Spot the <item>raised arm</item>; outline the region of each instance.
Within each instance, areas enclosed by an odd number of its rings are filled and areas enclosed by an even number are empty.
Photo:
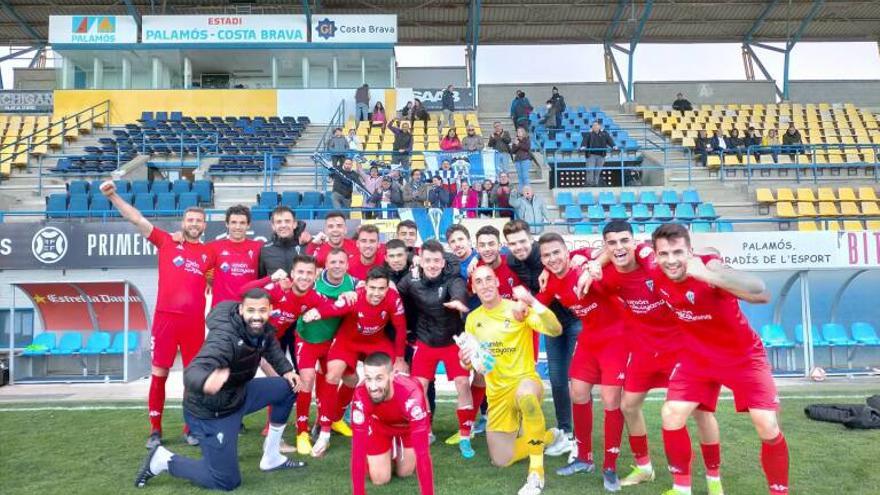
[[[134,225],[143,236],[149,237],[153,230],[153,225],[142,215],[140,211],[127,202],[118,195],[115,184],[112,180],[108,180],[100,185],[100,190],[120,213],[122,217]]]
[[[728,267],[719,259],[715,257],[710,258],[705,262],[700,256],[694,256],[688,261],[687,272],[690,276],[726,291],[741,299],[751,303],[764,304],[770,302],[770,295],[762,279],[756,276]]]
[[[556,337],[562,334],[562,326],[553,312],[536,298],[524,286],[518,286],[514,288],[514,298],[528,306],[529,310],[525,322],[528,327],[535,331],[551,337]]]

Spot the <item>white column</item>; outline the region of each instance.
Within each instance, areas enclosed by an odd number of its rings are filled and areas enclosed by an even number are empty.
[[[390,63],[390,88],[396,88],[396,62],[394,54],[392,53],[389,63]]]
[[[335,55],[332,60],[332,88],[338,88],[338,59]]]
[[[132,79],[131,70],[131,63],[129,59],[124,56],[122,60],[121,79],[121,89],[131,89],[131,77]]]
[[[160,89],[161,85],[162,67],[161,60],[157,57],[152,57],[152,80],[151,89]]]
[[[362,55],[361,58],[361,84],[365,84],[366,82],[366,66],[365,59]]]
[[[192,88],[192,68],[191,59],[188,57],[184,57],[184,64],[183,85],[184,89],[188,89]]]
[[[309,88],[310,70],[310,65],[308,57],[303,57],[302,66],[303,88]]]
[[[96,57],[93,60],[93,70],[92,89],[103,89],[103,61]]]
[[[276,90],[278,87],[279,74],[278,73],[278,60],[276,56],[271,56],[271,87]]]
[[[61,89],[73,89],[74,85],[74,62],[67,57],[62,57],[61,78]]]

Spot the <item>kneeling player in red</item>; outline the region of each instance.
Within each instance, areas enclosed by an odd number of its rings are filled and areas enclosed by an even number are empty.
[[[383,485],[390,482],[393,474],[404,478],[417,471],[421,495],[430,495],[434,493],[432,464],[428,438],[430,426],[423,389],[417,381],[407,376],[393,373],[392,360],[388,354],[377,352],[364,358],[364,382],[356,388],[351,412],[353,431],[351,466],[352,486],[354,495],[365,495],[365,472],[368,467],[371,482],[375,485]]]
[[[787,445],[778,423],[779,398],[763,344],[746,319],[739,306],[739,299],[754,303],[767,303],[770,298],[762,279],[726,267],[717,255],[701,256],[694,255],[687,229],[679,224],[665,224],[654,232],[652,239],[661,273],[653,276],[655,287],[680,322],[684,337],[683,351],[670,378],[667,400],[662,409],[664,442],[670,470],[675,484],[669,495],[690,494],[691,443],[686,426],[687,418],[698,408],[714,412],[722,385],[732,390],[737,412],[748,412],[762,442],[761,461],[768,483],[769,492],[774,495],[787,494],[789,461]]]

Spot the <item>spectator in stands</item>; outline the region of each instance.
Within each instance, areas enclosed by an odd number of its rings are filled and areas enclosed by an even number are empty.
[[[466,129],[467,134],[461,141],[461,146],[465,151],[474,152],[481,151],[484,147],[483,138],[475,133],[475,129],[473,125],[468,125]]]
[[[788,153],[792,161],[795,162],[795,155],[804,153],[805,150],[800,132],[795,127],[794,122],[789,122],[789,125],[786,131],[783,135],[782,140],[783,150]]]
[[[371,166],[368,174],[363,172],[362,168],[359,163],[357,169],[361,177],[362,183],[367,193],[366,197],[364,199],[364,207],[375,207],[376,205],[371,202],[370,199],[375,192],[380,188],[382,178],[379,172],[379,168],[376,166]],[[372,212],[365,212],[365,218],[372,218],[373,216]]]
[[[452,83],[446,87],[442,94],[441,101],[441,106],[444,117],[444,122],[447,127],[453,127],[454,123],[453,118],[453,114],[455,110],[454,104],[455,100]]]
[[[511,144],[511,150],[513,154],[518,183],[521,187],[530,183],[529,173],[531,166],[531,162],[530,139],[525,128],[519,126],[516,130],[516,135]]]
[[[431,185],[425,182],[423,178],[423,174],[422,170],[412,170],[409,182],[403,188],[403,192],[404,206],[410,208],[425,208],[428,199],[428,195]]]
[[[410,121],[411,125],[414,125],[415,121],[418,120],[422,121],[424,126],[424,131],[427,132],[428,124],[430,117],[429,113],[420,100],[416,98],[413,103],[410,113]]]
[[[457,135],[457,133],[454,127],[448,129],[446,135],[440,142],[440,146],[441,150],[446,151],[462,151],[462,144]]]
[[[381,208],[389,207],[395,209],[402,207],[404,203],[403,197],[403,193],[400,187],[390,176],[387,175],[382,177],[380,188],[370,197],[370,202]],[[396,215],[388,215],[393,218]]]
[[[383,103],[377,101],[373,109],[373,112],[371,118],[371,122],[373,127],[379,127],[384,129],[387,122],[387,119],[385,109]]]
[[[410,120],[413,103],[412,101],[408,101],[404,107],[400,109],[399,114],[399,120]]]
[[[780,138],[779,138],[777,129],[772,128],[767,131],[767,135],[762,138],[763,153],[770,153],[774,163],[778,163],[778,154],[782,144]]]
[[[711,147],[710,152],[719,154],[723,158],[723,154],[727,152],[729,147],[727,141],[722,134],[720,130],[714,130],[713,137],[710,143]]]
[[[710,140],[707,138],[705,130],[699,129],[695,141],[694,152],[697,157],[697,161],[700,165],[705,167],[707,164],[707,156],[711,148]]]
[[[368,116],[370,99],[369,88],[368,84],[364,84],[356,90],[355,98],[356,106],[356,120],[358,123],[369,118]]]
[[[517,89],[516,95],[511,104],[510,111],[510,115],[515,128],[528,128],[529,116],[533,109],[528,99],[523,91]]]
[[[762,140],[760,135],[752,125],[747,130],[746,135],[743,140],[747,150],[751,149],[752,155],[757,163],[760,163],[760,148],[762,144]]]
[[[440,178],[442,186],[448,191],[450,200],[454,197],[457,192],[457,185],[460,179],[460,174],[458,169],[452,166],[450,160],[443,160],[440,167],[436,175]]]
[[[326,147],[331,156],[333,167],[340,168],[348,155],[350,154],[350,150],[348,140],[344,137],[342,128],[334,128],[334,134],[329,140]]]
[[[522,189],[521,195],[515,188],[512,192],[510,198],[510,204],[515,210],[516,218],[524,221],[528,223],[533,234],[539,234],[545,227],[540,224],[550,223],[550,217],[546,205],[541,197],[535,196],[531,186],[525,185]]]
[[[743,164],[743,154],[746,150],[745,141],[740,137],[738,129],[732,129],[727,139],[727,143],[730,152],[736,153],[739,162]]]
[[[450,195],[447,189],[445,188],[439,175],[435,175],[432,179],[431,186],[428,193],[428,202],[431,208],[447,208],[451,205]]]
[[[583,134],[580,149],[584,151],[585,155],[587,172],[586,181],[588,187],[594,187],[599,185],[601,171],[604,166],[605,158],[606,154],[609,149],[616,149],[615,143],[609,133],[603,129],[601,124],[597,121],[594,121],[590,132]]]
[[[472,188],[467,180],[461,179],[458,191],[453,200],[452,207],[459,209],[464,211],[467,218],[476,218],[477,214],[476,208],[479,206],[479,194]]]
[[[351,201],[353,190],[355,184],[363,186],[360,170],[355,170],[352,158],[345,158],[341,167],[336,169],[333,179],[333,183],[331,195],[334,209],[341,210],[347,210],[351,208]]]
[[[551,100],[547,100],[545,104],[547,113],[540,122],[543,125],[548,128],[548,136],[550,140],[555,140],[556,135],[556,131],[558,127],[559,116],[555,106]]]
[[[496,150],[496,174],[508,173],[510,169],[511,157],[510,155],[511,151],[510,146],[511,142],[511,138],[508,132],[503,129],[501,122],[495,121],[493,124],[493,132],[489,139],[488,146]]]
[[[409,173],[410,162],[413,146],[413,137],[411,131],[411,123],[405,121],[401,123],[398,119],[398,126],[389,121],[388,128],[395,136],[393,143],[393,147],[394,151],[392,155],[392,161],[399,163],[406,173]]]
[[[359,153],[364,150],[361,142],[356,133],[356,129],[353,128],[349,130],[348,135],[346,139],[348,144],[349,149],[354,152]]]
[[[683,112],[693,110],[693,106],[689,100],[685,99],[682,93],[678,93],[675,100],[672,105],[672,108],[677,111]]]
[[[491,218],[497,215],[495,210],[496,206],[495,183],[489,179],[485,179],[482,183],[480,190],[478,192],[478,215],[482,218]]]
[[[513,211],[510,204],[510,196],[512,191],[512,187],[510,181],[508,172],[503,172],[499,174],[497,183],[494,187],[493,193],[495,198],[494,202],[499,211],[499,216],[513,219]]]
[[[552,94],[550,100],[554,108],[555,112],[556,119],[555,123],[554,128],[560,128],[562,123],[562,115],[566,108],[566,104],[563,96],[559,92],[558,88],[555,85],[552,89]]]

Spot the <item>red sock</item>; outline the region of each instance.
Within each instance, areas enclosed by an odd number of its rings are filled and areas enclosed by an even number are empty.
[[[168,376],[159,376],[152,373],[148,398],[148,406],[149,418],[151,429],[151,433],[158,432],[161,436],[162,428],[162,418],[165,401],[165,387]]]
[[[634,458],[638,466],[645,466],[651,463],[650,455],[648,445],[648,440],[647,435],[629,435],[629,444]]]
[[[720,444],[701,444],[701,449],[707,476],[716,477],[716,478],[720,477],[720,469],[721,461]]]
[[[581,461],[591,463],[593,462],[592,445],[592,432],[593,422],[592,401],[582,404],[573,404],[573,414],[574,432],[578,450],[578,454],[577,459]]]
[[[683,487],[691,487],[690,472],[690,467],[692,455],[691,441],[686,427],[673,430],[663,429],[663,435],[664,445],[668,463],[668,468],[673,477],[673,481],[676,486]]]
[[[461,438],[470,438],[472,428],[476,414],[476,409],[472,406],[462,408],[457,408],[457,415],[459,427],[459,431]]]
[[[486,392],[485,386],[479,386],[472,384],[471,386],[472,404],[475,411],[479,409],[485,398]]]
[[[771,495],[782,495],[788,493],[789,464],[789,455],[786,441],[781,431],[778,436],[771,440],[762,442],[761,459],[762,466],[768,483],[769,489]]]
[[[355,388],[342,383],[339,388],[339,391],[337,397],[337,404],[336,415],[332,418],[334,422],[343,418],[345,411],[352,399],[354,394]]]
[[[310,408],[312,399],[312,395],[311,391],[302,391],[298,393],[295,406],[296,414],[296,422],[297,434],[309,431],[309,422]]]
[[[612,410],[605,410],[604,423],[604,447],[605,451],[603,463],[603,470],[616,470],[617,457],[619,457],[624,425],[624,416],[619,408]]]
[[[318,398],[319,423],[322,432],[328,432],[332,429],[330,427],[333,421],[333,417],[337,409],[337,404],[338,388],[333,384],[327,382],[319,393]]]

